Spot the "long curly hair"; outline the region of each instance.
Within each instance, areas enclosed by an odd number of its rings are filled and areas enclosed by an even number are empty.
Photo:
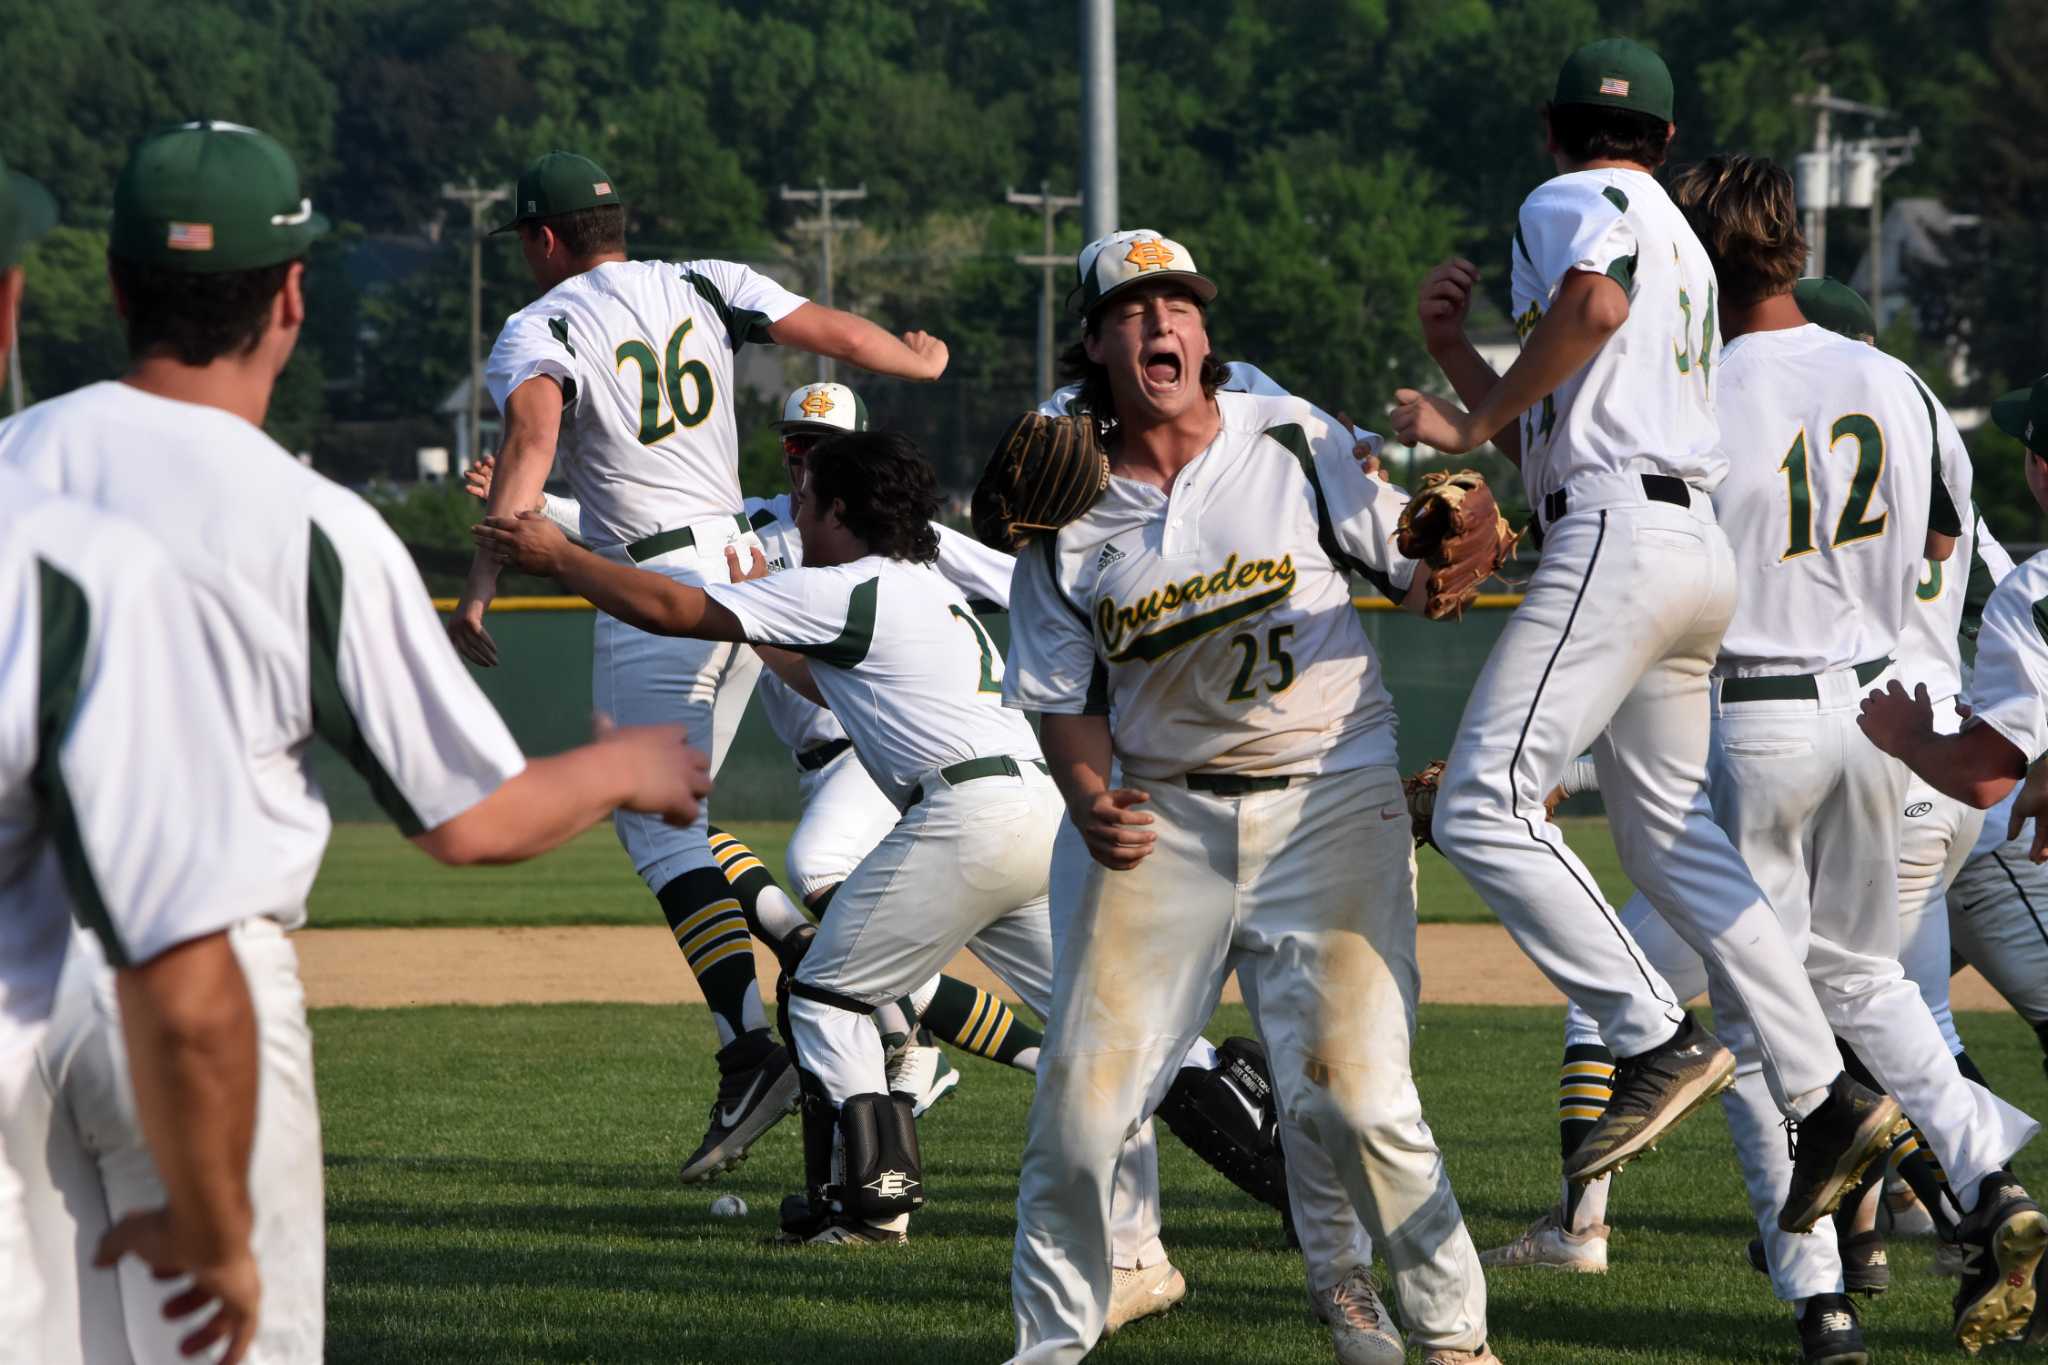
[[[1771,159],[1738,153],[1715,156],[1685,168],[1672,182],[1671,195],[1706,250],[1728,303],[1743,307],[1792,290],[1803,273],[1807,252],[1791,173]]]
[[[931,563],[938,555],[938,539],[932,523],[941,509],[935,472],[909,436],[893,431],[871,431],[830,436],[811,449],[806,496],[815,498],[822,509],[840,503],[842,523],[876,555],[918,563]]]

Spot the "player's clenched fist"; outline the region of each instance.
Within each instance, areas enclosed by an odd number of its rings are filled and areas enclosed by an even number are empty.
[[[524,512],[515,517],[493,516],[473,528],[472,534],[478,545],[491,554],[501,563],[528,573],[553,576],[562,557],[570,549],[570,543],[561,529],[537,512]]]
[[[1101,790],[1086,806],[1071,809],[1070,814],[1093,859],[1112,870],[1129,870],[1151,852],[1156,841],[1156,833],[1147,828],[1155,820],[1151,814],[1134,808],[1150,800],[1146,793],[1126,787]]]
[[[926,372],[913,376],[927,381],[936,380],[943,374],[949,360],[949,350],[945,342],[923,331],[911,331],[903,334],[901,339],[906,347],[923,362]]]
[[[1424,279],[1418,290],[1418,317],[1426,346],[1435,354],[1440,348],[1458,345],[1464,340],[1464,325],[1479,278],[1478,267],[1464,258],[1453,258],[1438,265]]]
[[[1463,454],[1479,444],[1483,438],[1471,432],[1470,414],[1456,404],[1442,398],[1411,389],[1397,390],[1391,421],[1397,439],[1408,446],[1427,445],[1447,454]]]

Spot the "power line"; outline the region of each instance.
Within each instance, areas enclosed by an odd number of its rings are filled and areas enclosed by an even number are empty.
[[[465,186],[445,182],[441,191],[442,197],[467,205],[471,218],[470,367],[468,399],[468,440],[467,460],[472,461],[482,456],[481,439],[481,249],[484,236],[483,213],[489,206],[510,200],[513,189],[504,185],[482,190],[472,176]]]
[[[855,202],[867,198],[865,183],[850,189],[829,188],[821,179],[815,190],[793,190],[786,186],[781,187],[780,196],[784,201],[814,204],[818,210],[817,218],[800,220],[792,226],[799,233],[814,233],[820,241],[820,302],[828,308],[833,306],[834,238],[837,232],[859,227],[858,220],[834,218],[833,209],[834,202]],[[819,356],[819,381],[829,381],[835,376],[834,362],[828,357]]]
[[[1056,196],[1051,193],[1049,181],[1042,181],[1038,194],[1024,194],[1009,188],[1005,199],[1011,204],[1040,209],[1043,223],[1043,253],[1038,255],[1020,254],[1014,258],[1018,264],[1042,269],[1042,284],[1038,330],[1038,393],[1042,396],[1053,391],[1054,349],[1054,308],[1055,270],[1069,262],[1066,258],[1055,253],[1055,217],[1062,209],[1078,207],[1084,203],[1081,196]]]

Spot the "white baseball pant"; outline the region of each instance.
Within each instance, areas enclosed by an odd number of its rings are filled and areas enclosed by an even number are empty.
[[[1949,902],[1950,890],[1968,860],[1984,820],[1984,812],[1943,795],[1909,772],[1903,807],[1898,885],[1900,929],[1900,961],[1905,977],[1917,988],[1953,1054],[1964,1050],[1951,1010],[1950,983],[1953,967]],[[1952,699],[1937,707],[1937,729],[1952,734],[1957,727]],[[1943,727],[1942,712],[1947,711],[1947,725]]]
[[[1035,763],[1022,762],[1018,776],[987,776],[952,786],[934,773],[923,781],[924,798],[912,806],[840,888],[796,974],[798,985],[842,998],[847,1005],[871,1007],[894,1001],[930,978],[965,946],[1042,1017],[1051,1005],[1054,960],[1047,894],[1054,839],[1066,809],[1055,785]],[[867,1013],[792,993],[790,1012],[800,1065],[815,1075],[834,1104],[858,1094],[887,1092],[882,1045]],[[1159,1214],[1155,1157],[1149,1184],[1116,1208],[1116,1240],[1131,1265],[1151,1264],[1165,1257],[1158,1243]]]
[[[894,827],[901,815],[876,784],[849,746],[818,770],[798,772],[800,813],[787,845],[786,862],[789,876],[802,902],[844,881]]]
[[[1474,1349],[1485,1340],[1485,1288],[1480,1267],[1409,1072],[1416,995],[1414,863],[1404,798],[1394,770],[1377,767],[1297,779],[1288,788],[1227,797],[1190,790],[1179,781],[1124,780],[1147,794],[1158,842],[1136,869],[1112,873],[1091,863],[1060,961],[1021,1171],[1013,1294],[1019,1362],[1078,1362],[1100,1336],[1112,1287],[1108,1218],[1120,1146],[1160,1099],[1234,969],[1272,1063],[1277,1102],[1297,1133],[1323,1147],[1360,1217],[1390,1262],[1410,1337],[1419,1344]]]
[[[599,612],[594,619],[592,681],[593,707],[620,725],[683,724],[691,744],[712,756],[714,774],[739,726],[761,665],[753,650],[743,645],[646,633]],[[682,829],[654,815],[619,809],[612,818],[618,837],[650,891],[658,892],[679,874],[698,868],[715,868],[706,835],[709,801],[694,824]],[[731,581],[723,552],[728,545],[737,548],[744,562],[759,543],[752,531],[741,533],[731,517],[692,524],[696,543],[649,558],[636,566],[694,586]],[[633,564],[624,547],[609,547],[598,552],[618,563]]]
[[[1575,478],[1567,489],[1568,511],[1545,530],[1542,561],[1473,687],[1434,810],[1437,842],[1553,984],[1592,1015],[1617,1056],[1635,1056],[1669,1040],[1680,1018],[1680,998],[1645,959],[1586,869],[1547,820],[1542,802],[1577,756],[1591,747],[1621,863],[1633,882],[1707,962],[1721,996],[1738,1000],[1760,1028],[1763,1059],[1778,1107],[1790,1114],[1810,1112],[1840,1069],[1829,1031],[1782,926],[1714,817],[1704,787],[1709,734],[1708,673],[1734,606],[1735,560],[1705,495],[1693,491],[1685,508],[1650,498],[1640,475]]]
[[[32,1049],[24,1045],[0,1057],[0,1365],[41,1365],[48,1355],[43,1346],[44,1329],[52,1317],[46,1307],[36,1245],[29,1220],[23,1183],[16,1169],[19,1159],[10,1137],[25,1089],[31,1085]]]
[[[129,1213],[159,1207],[166,1198],[137,1119],[112,975],[93,938],[74,933],[48,1035],[38,1053],[38,1074],[8,1125],[7,1144],[33,1157],[21,1166],[34,1241],[43,1249],[46,1307],[44,1365],[181,1365],[178,1341],[197,1321],[165,1322],[161,1306],[175,1291],[130,1256],[112,1273],[92,1267],[93,1252],[107,1228]],[[246,1359],[256,1365],[316,1364],[324,1358],[325,1235],[322,1145],[312,1063],[312,1045],[293,944],[273,920],[252,918],[229,932],[249,989],[258,1027],[258,1108],[249,1179],[254,1215],[252,1246],[264,1286],[259,1331]]]

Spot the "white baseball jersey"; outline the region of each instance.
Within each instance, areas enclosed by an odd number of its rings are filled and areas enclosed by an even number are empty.
[[[1922,572],[1927,531],[1961,534],[1957,509],[1969,506],[1968,462],[1944,458],[1939,405],[1906,366],[1872,347],[1808,323],[1798,327],[1744,334],[1728,344],[1722,357],[1717,411],[1728,474],[1713,494],[1717,519],[1735,551],[1738,565],[1736,607],[1714,668],[1715,676],[1805,675],[1833,671],[1895,655]]]
[[[1001,705],[1004,661],[966,599],[935,567],[872,555],[845,565],[795,568],[750,582],[707,586],[706,591],[739,619],[749,642],[783,647],[809,656],[816,685],[876,784],[902,809],[914,787],[936,770],[972,758],[1011,755],[1025,762],[1042,756],[1030,725]]]
[[[1949,561],[1924,561],[1901,640],[1896,675],[1908,692],[1923,684],[1937,703],[1960,696],[1965,688],[1965,645],[1973,652],[1983,609],[1992,589],[2014,568],[2011,558],[1993,536],[1980,511],[1972,503],[1962,517],[1963,532]],[[1955,458],[1968,470],[1966,451],[1951,453],[1944,444],[1944,472]]]
[[[2029,765],[2048,751],[2048,550],[2017,566],[1995,589],[1985,607],[1969,694],[1975,722],[1989,725],[2018,748]]]
[[[233,728],[226,671],[238,662],[209,651],[190,588],[152,537],[135,524],[52,494],[0,469],[0,1072],[24,1068],[52,1006],[74,916],[100,938],[110,963],[142,964],[179,943],[211,934],[267,909],[268,870],[251,778]]]
[[[1608,168],[1563,174],[1540,185],[1522,204],[1511,250],[1511,287],[1517,334],[1526,341],[1573,270],[1608,275],[1628,290],[1629,316],[1588,364],[1521,417],[1521,474],[1532,505],[1579,474],[1635,471],[1674,476],[1711,493],[1724,474],[1727,462],[1718,450],[1712,389],[1720,352],[1716,279],[1707,256],[1677,208],[1653,176],[1633,169]]]
[[[1361,572],[1387,589],[1404,589],[1416,570],[1391,544],[1406,493],[1361,471],[1349,432],[1305,400],[1218,394],[1222,426],[1213,444],[1180,472],[1172,492],[1117,476],[1093,509],[1054,535],[1041,535],[1018,558],[1012,589],[1012,665],[1004,687],[1007,705],[1047,714],[1110,714],[1122,768],[1136,777],[1166,778],[1197,770],[1264,775],[1305,774],[1396,762],[1395,716],[1382,673],[1353,605],[1347,570]],[[1308,451],[1305,463],[1284,441]]]
[[[596,547],[626,543],[740,510],[733,360],[742,343],[768,340],[766,330],[806,301],[745,266],[723,261],[606,263],[572,277],[507,319],[490,355],[485,377],[501,413],[514,389],[539,375],[551,376],[563,385],[562,469],[581,508],[581,536]]]
[[[232,706],[266,821],[272,902],[264,909],[288,927],[298,926],[330,832],[330,815],[309,763],[309,745],[317,733],[362,773],[383,810],[408,836],[439,826],[477,803],[525,766],[519,747],[451,647],[407,550],[370,504],[298,463],[258,428],[222,410],[158,397],[123,383],[105,381],[35,406],[0,426],[0,463],[45,486],[130,518],[152,531],[196,590],[209,646],[231,662]]]

